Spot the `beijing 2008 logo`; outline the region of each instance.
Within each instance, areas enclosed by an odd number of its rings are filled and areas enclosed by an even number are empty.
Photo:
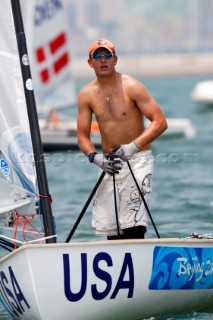
[[[0,170],[4,176],[8,176],[10,173],[10,168],[6,161],[4,159],[0,159]]]

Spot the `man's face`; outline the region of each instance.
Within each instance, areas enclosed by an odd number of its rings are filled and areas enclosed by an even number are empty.
[[[88,62],[91,68],[94,68],[94,71],[99,75],[107,75],[112,73],[112,70],[114,73],[114,68],[117,62],[117,56],[114,56],[116,55],[110,53],[106,48],[99,48],[93,53],[93,57],[88,59]]]

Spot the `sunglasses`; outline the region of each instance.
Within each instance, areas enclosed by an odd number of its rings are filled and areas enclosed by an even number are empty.
[[[102,60],[100,59],[104,57],[105,59],[109,59],[113,57],[114,55],[114,53],[106,53],[102,54],[98,53],[94,53],[96,54],[91,55],[91,59],[92,58],[95,60]]]

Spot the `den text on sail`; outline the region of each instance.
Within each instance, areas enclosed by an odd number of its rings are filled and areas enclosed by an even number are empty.
[[[63,9],[63,6],[61,0],[45,0],[41,3],[36,5],[35,12],[34,22],[36,26],[37,26],[41,25],[44,21],[53,19],[57,14],[59,11]]]

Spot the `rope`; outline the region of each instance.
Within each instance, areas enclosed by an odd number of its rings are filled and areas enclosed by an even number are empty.
[[[213,239],[213,234],[208,234],[210,233],[199,235],[198,234],[193,232],[194,233],[190,234],[190,236],[185,237],[181,238],[186,240],[189,239]]]
[[[21,224],[23,226],[22,233],[22,237],[24,241],[20,243],[27,243],[26,233],[30,234],[30,236],[36,241],[40,241],[38,242],[42,243],[43,235],[45,235],[37,229],[26,216],[19,217],[21,216],[17,215],[16,214],[15,226],[14,237],[13,242],[14,240],[14,247],[16,250],[18,241],[17,238],[17,234],[18,228]],[[39,238],[35,235],[38,235],[42,237],[42,238]],[[31,229],[29,227],[30,225]]]
[[[38,194],[37,196],[41,198],[46,198],[50,200],[52,204],[53,200],[52,197],[49,193],[49,195],[44,195]]]
[[[58,206],[56,202],[55,202],[50,194],[46,195],[38,194],[36,195],[40,198],[44,198],[45,200],[45,198],[50,200],[51,202],[52,203],[57,206]]]

